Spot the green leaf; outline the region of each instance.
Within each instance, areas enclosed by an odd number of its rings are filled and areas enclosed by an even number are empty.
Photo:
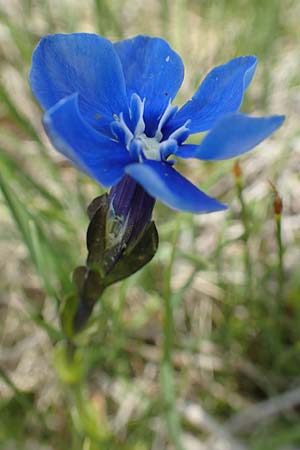
[[[76,294],[72,294],[68,296],[67,296],[62,303],[60,310],[60,321],[62,329],[66,336],[70,338],[74,336],[75,332],[74,331],[74,319],[76,312],[78,308],[78,298]]]
[[[7,110],[7,114],[14,122],[18,124],[23,131],[30,137],[38,143],[42,144],[39,134],[35,130],[27,118],[22,115],[14,104],[9,95],[1,83],[0,86],[0,103],[6,106]]]
[[[83,354],[81,349],[73,349],[68,342],[59,342],[56,346],[54,350],[54,364],[59,375],[62,381],[67,384],[75,384],[79,383],[82,379],[84,375],[85,371],[85,366],[83,362]]]
[[[48,202],[47,206],[50,205],[54,208],[61,210],[63,207],[62,203],[46,188],[32,177],[28,170],[26,170],[23,163],[22,158],[18,160],[8,153],[5,149],[0,147],[1,156],[0,159],[0,164],[1,172],[5,171],[9,177],[17,181],[21,184],[24,189],[26,185],[26,190],[30,190],[30,192],[36,192],[42,196]]]
[[[64,285],[66,290],[70,286],[70,282],[67,282],[66,272],[60,257],[57,253],[53,242],[50,242],[50,239],[46,237],[40,225],[35,218],[27,209],[24,203],[22,203],[10,187],[0,172],[0,188],[6,201],[8,207],[26,246],[32,261],[40,277],[46,292],[53,297],[57,298],[57,290],[60,284]]]

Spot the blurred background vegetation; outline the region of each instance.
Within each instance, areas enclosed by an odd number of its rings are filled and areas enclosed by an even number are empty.
[[[296,0],[92,0],[0,0],[0,318],[0,448],[6,450],[163,450],[173,448],[164,425],[159,378],[162,334],[162,306],[164,293],[170,292],[176,324],[173,358],[177,396],[177,408],[182,424],[182,445],[185,450],[300,450],[300,251],[300,137],[299,126],[300,104],[300,3]],[[66,360],[58,317],[60,302],[71,290],[70,273],[86,258],[85,233],[88,222],[86,208],[92,198],[102,192],[99,186],[75,170],[52,149],[41,127],[41,112],[31,94],[28,79],[32,51],[40,38],[47,33],[76,31],[96,32],[116,41],[139,33],[165,37],[182,56],[186,69],[185,80],[178,99],[180,105],[194,92],[203,77],[212,67],[240,54],[256,54],[259,58],[258,70],[243,104],[243,110],[255,114],[286,114],[287,120],[282,129],[249,155],[239,159],[241,175],[238,179],[232,161],[220,163],[183,162],[180,169],[207,192],[230,204],[229,212],[200,216],[176,213],[157,203],[155,217],[160,236],[160,248],[154,260],[141,272],[109,289],[98,304],[88,328],[78,339],[79,350],[71,361]],[[274,217],[273,203],[276,196],[274,185],[283,201],[282,217]],[[171,252],[175,241],[177,253]]]

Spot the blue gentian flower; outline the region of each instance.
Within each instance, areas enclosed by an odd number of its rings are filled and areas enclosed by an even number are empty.
[[[250,150],[274,132],[283,123],[283,116],[255,118],[238,112],[245,92],[253,77],[257,61],[254,56],[237,57],[224,64],[213,69],[206,77],[192,98],[182,107],[173,106],[172,102],[183,80],[184,68],[180,58],[163,39],[144,36],[139,36],[113,44],[102,37],[93,34],[78,33],[69,35],[59,34],[47,36],[40,41],[33,55],[30,82],[35,96],[46,112],[43,119],[45,129],[55,148],[93,178],[106,187],[118,185],[126,177],[141,186],[146,193],[174,209],[198,213],[210,212],[224,209],[225,205],[208,196],[176,171],[171,156],[213,161],[232,158]],[[184,144],[190,134],[209,131],[198,145]]]

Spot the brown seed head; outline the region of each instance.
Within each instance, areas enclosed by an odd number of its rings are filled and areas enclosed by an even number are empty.
[[[233,166],[232,170],[234,177],[238,179],[239,177],[240,179],[243,173],[242,172],[242,171],[241,167],[238,161],[235,161],[234,165]]]
[[[281,215],[283,207],[283,203],[281,198],[279,194],[277,189],[273,183],[269,180],[269,183],[272,189],[274,195],[273,206],[274,214],[277,215]]]

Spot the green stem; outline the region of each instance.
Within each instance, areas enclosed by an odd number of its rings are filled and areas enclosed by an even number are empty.
[[[241,209],[241,219],[244,229],[243,237],[244,247],[244,256],[243,254],[244,262],[244,269],[246,274],[247,280],[246,288],[247,290],[247,297],[252,300],[253,292],[253,280],[252,265],[251,261],[249,244],[250,234],[250,230],[248,218],[248,212],[247,207],[244,200],[243,191],[243,184],[240,177],[236,179],[236,185],[238,197],[240,203]]]
[[[281,214],[277,214],[275,215],[276,225],[276,237],[278,252],[278,265],[277,269],[278,273],[278,290],[277,294],[278,300],[278,308],[280,311],[282,306],[283,300],[283,296],[284,278],[283,257],[284,250],[282,240],[282,229]]]
[[[179,418],[176,409],[176,393],[173,367],[172,362],[172,356],[174,341],[174,319],[172,299],[171,279],[173,266],[175,260],[177,240],[179,233],[179,222],[177,218],[172,245],[172,249],[169,263],[166,270],[164,289],[164,301],[163,340],[163,358],[161,368],[161,377],[162,391],[164,403],[164,413],[169,437],[176,450],[182,450],[181,439],[181,430]]]

